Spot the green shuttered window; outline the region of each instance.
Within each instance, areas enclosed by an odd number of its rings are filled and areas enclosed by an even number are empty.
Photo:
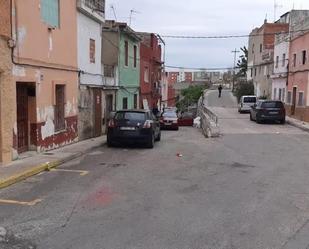
[[[41,0],[41,16],[44,22],[53,27],[59,27],[59,0]]]

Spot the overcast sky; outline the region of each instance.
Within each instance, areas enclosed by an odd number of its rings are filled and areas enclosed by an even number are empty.
[[[194,36],[217,35],[230,35],[234,34],[238,35],[249,34],[253,28],[262,25],[266,15],[269,22],[274,20],[274,0],[182,0],[106,0],[106,15],[107,19],[114,19],[114,15],[111,7],[112,4],[116,10],[117,21],[129,22],[130,10],[134,10],[138,12],[133,14],[131,26],[134,30],[139,31],[153,32],[162,35],[190,35]],[[235,49],[247,45],[247,38],[225,39],[208,40],[176,39],[165,38],[166,44],[166,65],[175,66],[199,68],[206,68],[229,67],[233,66],[233,55],[231,51]],[[281,6],[277,8],[277,18],[294,7],[296,9],[309,9],[309,0],[277,0],[277,4]]]

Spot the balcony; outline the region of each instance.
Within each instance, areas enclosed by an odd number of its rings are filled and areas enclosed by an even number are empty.
[[[105,20],[105,0],[77,0],[77,6],[80,11],[92,18],[94,18],[99,21],[102,22],[106,21]]]

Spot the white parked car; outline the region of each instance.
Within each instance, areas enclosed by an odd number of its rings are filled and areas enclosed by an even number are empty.
[[[239,113],[246,112],[250,112],[253,105],[256,104],[257,100],[258,100],[257,97],[252,95],[253,96],[242,96],[240,100],[239,107],[238,109]]]

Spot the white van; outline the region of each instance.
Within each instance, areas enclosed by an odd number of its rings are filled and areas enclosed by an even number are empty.
[[[239,107],[238,109],[239,113],[246,112],[250,112],[251,108],[255,103],[256,105],[257,99],[257,97],[252,95],[253,96],[242,96],[240,100]]]

